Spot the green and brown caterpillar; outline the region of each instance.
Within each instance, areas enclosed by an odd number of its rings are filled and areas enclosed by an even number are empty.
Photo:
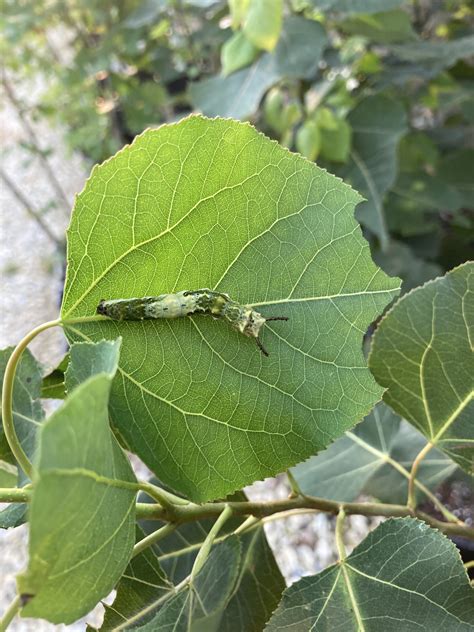
[[[259,333],[262,327],[266,322],[279,320],[286,321],[289,317],[281,316],[265,317],[247,305],[242,305],[231,299],[227,294],[205,288],[197,290],[186,290],[171,294],[164,294],[154,297],[149,297],[125,299],[101,300],[97,308],[97,313],[108,317],[114,320],[121,320],[138,321],[148,319],[170,319],[199,313],[210,315],[216,319],[221,318],[227,320],[232,327],[244,335],[255,339],[257,345],[264,355],[269,356],[259,338]]]

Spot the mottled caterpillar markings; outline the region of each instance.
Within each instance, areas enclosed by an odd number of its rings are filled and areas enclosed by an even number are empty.
[[[268,356],[268,352],[264,348],[258,336],[261,328],[267,321],[288,320],[288,317],[278,316],[266,318],[249,306],[241,305],[230,298],[227,294],[213,291],[209,289],[200,289],[193,291],[183,291],[172,294],[165,294],[155,297],[107,300],[101,300],[97,308],[97,313],[104,315],[114,320],[125,320],[136,321],[148,319],[170,319],[200,313],[210,315],[215,318],[222,318],[228,321],[233,328],[246,336],[254,338],[258,346],[264,355]]]

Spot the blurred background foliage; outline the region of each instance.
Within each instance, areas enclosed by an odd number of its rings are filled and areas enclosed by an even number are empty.
[[[469,258],[474,245],[474,6],[470,0],[123,0],[4,0],[1,49],[4,66],[4,94],[26,123],[44,118],[64,128],[70,148],[79,151],[92,163],[106,159],[145,128],[178,119],[194,111],[248,120],[269,136],[348,181],[367,199],[356,211],[377,262],[389,273],[402,276],[405,292]],[[46,88],[32,103],[18,99],[16,81],[40,75]],[[48,148],[41,147],[33,132],[27,149],[47,162]]]

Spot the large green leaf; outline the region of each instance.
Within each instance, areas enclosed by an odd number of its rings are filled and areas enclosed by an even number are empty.
[[[327,39],[324,29],[319,23],[296,16],[291,16],[286,19],[277,47],[273,53],[265,53],[251,66],[225,77],[213,77],[192,84],[190,90],[191,99],[195,107],[209,116],[223,116],[244,119],[254,114],[265,92],[283,77],[294,77],[307,78],[316,72],[323,51],[327,43]]]
[[[437,531],[414,519],[389,519],[375,529],[346,559],[317,575],[303,578],[285,591],[282,601],[266,628],[267,632],[303,632],[313,630],[324,632],[336,630],[374,632],[411,632],[417,630],[429,630],[433,632],[471,632],[474,618],[474,595],[458,552],[453,543]]]
[[[472,470],[474,451],[474,425],[472,421],[474,413],[474,356],[473,352],[474,326],[474,263],[467,263],[404,296],[383,319],[375,334],[369,361],[371,369],[379,383],[388,388],[383,398],[390,406],[409,421],[435,445],[446,453],[466,470]]]
[[[94,314],[100,299],[151,295],[201,287],[217,288],[269,315],[288,315],[289,322],[266,328],[265,339],[271,357],[262,357],[253,341],[235,332],[226,323],[203,316],[142,322],[98,322],[67,327],[69,338],[95,340],[123,335],[119,372],[111,391],[111,418],[128,444],[165,483],[198,501],[222,496],[257,479],[272,475],[322,449],[367,413],[383,392],[368,372],[361,348],[361,338],[367,327],[398,291],[398,279],[390,279],[372,263],[368,247],[353,217],[353,207],[361,198],[341,181],[261,135],[248,124],[195,116],[144,134],[131,145],[94,171],[83,193],[78,196],[68,236],[68,271],[62,311],[63,318]]]
[[[55,623],[70,623],[83,616],[112,590],[128,563],[134,542],[136,491],[133,484],[135,479],[129,463],[109,428],[107,407],[111,383],[117,363],[119,343],[103,342],[97,345],[87,345],[88,367],[97,367],[99,372],[77,386],[59,409],[42,425],[39,435],[39,451],[33,497],[30,508],[30,557],[27,571],[18,578],[19,591],[26,605],[22,610],[22,616],[44,618]],[[103,356],[115,355],[115,366],[110,373],[103,372]],[[69,371],[72,375],[80,373],[83,367],[77,367],[73,347]]]
[[[456,189],[459,195],[461,195],[463,204],[466,208],[472,207],[474,196],[474,149],[465,148],[465,149],[446,155],[440,162],[439,169],[439,178]]]
[[[383,502],[405,503],[407,499],[408,480],[413,460],[426,443],[424,437],[381,402],[353,431],[349,431],[326,450],[293,469],[293,474],[304,493],[344,502],[352,501],[363,492],[373,495]],[[416,490],[418,497],[422,496],[425,489],[433,489],[452,473],[456,468],[452,461],[437,450],[432,450],[419,468],[417,476]]]
[[[384,248],[388,246],[388,235],[384,210],[384,195],[393,183],[397,173],[397,143],[406,130],[406,116],[401,102],[392,100],[382,95],[375,95],[363,99],[350,114],[348,120],[353,129],[353,147],[349,163],[337,172],[366,197],[367,201],[360,205],[357,212],[357,218],[379,238]]]

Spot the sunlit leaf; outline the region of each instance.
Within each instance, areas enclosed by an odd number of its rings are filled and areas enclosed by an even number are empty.
[[[271,52],[275,47],[279,38],[282,26],[283,8],[283,0],[250,0],[243,23],[243,30],[247,38],[257,47]]]
[[[144,134],[114,158],[96,169],[77,201],[69,231],[69,261],[62,317],[94,314],[100,299],[152,295],[202,287],[218,288],[243,303],[253,305],[267,315],[287,315],[290,321],[266,328],[264,339],[271,356],[264,358],[253,341],[232,330],[226,323],[205,316],[141,322],[98,322],[67,327],[69,337],[78,340],[123,337],[119,371],[112,390],[110,406],[112,420],[128,444],[165,483],[197,500],[221,497],[257,479],[274,474],[325,447],[367,413],[383,392],[368,372],[361,348],[362,333],[397,292],[399,280],[387,278],[371,261],[369,249],[352,215],[359,196],[341,181],[262,136],[247,124],[194,116]]]

